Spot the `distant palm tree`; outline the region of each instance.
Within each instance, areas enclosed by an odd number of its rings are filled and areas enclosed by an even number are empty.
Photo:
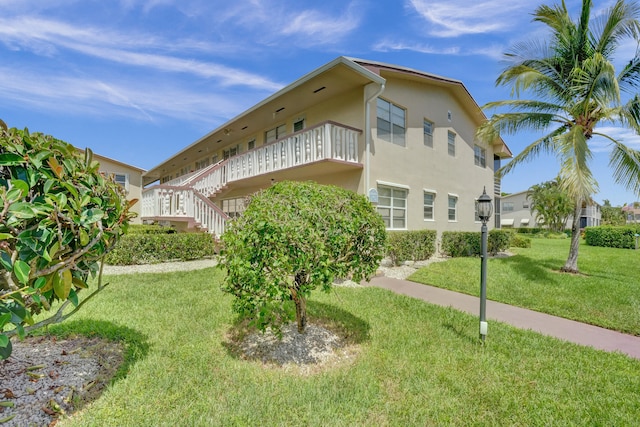
[[[478,129],[478,137],[485,141],[492,141],[502,133],[515,133],[522,130],[543,132],[544,136],[534,141],[497,173],[504,174],[520,164],[544,152],[555,154],[561,163],[559,175],[565,189],[575,201],[571,245],[568,258],[562,270],[569,272],[578,272],[579,231],[581,207],[597,191],[597,184],[588,165],[592,157],[590,143],[594,134],[606,138],[612,146],[610,161],[615,181],[640,195],[640,152],[630,148],[621,141],[597,131],[595,126],[604,122],[623,126],[640,133],[640,98],[636,92],[640,84],[640,57],[637,53],[617,75],[611,59],[623,40],[629,38],[640,42],[640,9],[635,1],[617,0],[613,6],[591,20],[592,0],[583,0],[580,16],[573,22],[564,1],[559,5],[537,7],[533,20],[547,25],[552,32],[549,42],[535,41],[517,44],[505,55],[509,64],[496,80],[496,85],[510,85],[515,99],[489,103],[483,108],[491,109],[508,107],[510,111],[496,113]],[[518,99],[521,91],[533,95],[530,100]],[[630,100],[622,101],[621,92],[627,93]]]

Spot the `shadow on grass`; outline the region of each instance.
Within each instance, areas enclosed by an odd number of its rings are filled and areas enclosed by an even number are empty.
[[[477,323],[477,321],[467,314],[462,312],[450,306],[445,308],[445,318],[442,324],[444,328],[452,332],[456,336],[466,343],[473,345],[479,345],[481,342],[477,334],[470,335],[469,331],[471,330],[471,323]]]
[[[67,338],[74,335],[81,335],[91,338],[96,337],[118,342],[124,344],[124,358],[123,362],[117,369],[114,375],[109,382],[113,383],[118,380],[125,378],[127,374],[135,363],[143,358],[148,354],[149,348],[148,340],[147,336],[131,328],[106,321],[90,319],[84,319],[80,320],[74,320],[50,326],[49,328],[37,331],[32,335],[43,335],[47,334],[62,338]]]
[[[520,275],[524,278],[531,281],[543,282],[552,284],[557,282],[557,281],[554,275],[559,272],[562,265],[556,258],[549,258],[537,260],[523,255],[515,255],[513,256],[500,259],[501,262],[513,269],[514,272]]]

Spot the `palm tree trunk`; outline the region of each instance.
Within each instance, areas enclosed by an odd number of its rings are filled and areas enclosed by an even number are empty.
[[[573,216],[571,242],[569,254],[566,262],[564,266],[561,270],[562,272],[578,273],[578,257],[580,238],[580,216],[582,209],[582,201],[577,201]]]

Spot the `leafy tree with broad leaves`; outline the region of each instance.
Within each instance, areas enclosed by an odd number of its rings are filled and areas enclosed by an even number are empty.
[[[574,212],[574,202],[563,188],[558,179],[534,185],[529,190],[527,197],[530,202],[530,212],[535,215],[536,222],[544,225],[554,232],[562,232],[568,219]]]
[[[562,271],[578,272],[579,228],[580,210],[596,191],[597,185],[590,168],[592,156],[592,140],[595,135],[609,142],[611,147],[610,163],[615,181],[640,194],[640,152],[629,147],[621,140],[598,131],[599,124],[617,125],[640,132],[640,98],[637,93],[640,82],[640,57],[637,52],[617,74],[612,59],[625,39],[640,42],[640,9],[635,1],[616,0],[610,7],[592,19],[592,0],[582,0],[582,7],[576,20],[572,19],[564,1],[558,5],[537,7],[532,20],[546,25],[551,33],[548,41],[537,40],[516,44],[506,55],[508,66],[497,79],[496,85],[511,86],[514,99],[489,103],[484,108],[506,110],[495,114],[478,129],[478,137],[485,141],[493,141],[502,133],[514,133],[525,130],[544,134],[526,147],[498,172],[504,174],[526,161],[544,152],[556,155],[561,165],[559,174],[563,187],[574,200],[574,210],[570,251]],[[531,99],[520,99],[521,92],[531,95]]]
[[[604,225],[621,226],[626,224],[626,217],[621,207],[616,207],[612,206],[609,200],[605,199],[601,208],[601,224]]]
[[[295,182],[285,181],[276,184],[251,196],[250,201],[242,216],[232,221],[221,238],[224,246],[220,265],[228,272],[222,289],[236,297],[233,304],[234,310],[250,319],[251,323],[262,331],[269,327],[279,333],[281,326],[292,319],[291,301],[293,301],[298,331],[303,334],[306,324],[306,300],[312,291],[319,287],[328,292],[336,278],[350,278],[355,281],[370,278],[375,272],[384,253],[386,234],[383,221],[370,202],[363,196],[338,187],[321,185],[311,182]]]
[[[17,334],[21,337],[30,329],[64,320],[105,286],[100,281],[96,289],[80,303],[77,294],[88,287],[87,281],[101,272],[99,261],[125,231],[132,214],[128,210],[135,201],[127,202],[123,190],[111,177],[104,176],[98,171],[99,163],[93,160],[90,149],[82,155],[71,145],[52,137],[8,127],[0,120],[0,199],[2,203],[0,214],[0,359],[8,358],[12,349],[10,337]],[[33,315],[50,309],[54,301],[63,301],[55,314],[38,323],[34,322]],[[76,306],[74,310],[63,315],[63,311],[70,303]]]

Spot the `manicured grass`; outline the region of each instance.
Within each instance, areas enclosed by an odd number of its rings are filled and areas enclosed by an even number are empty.
[[[242,360],[226,349],[226,335],[237,319],[230,309],[231,299],[219,291],[220,271],[209,269],[195,272],[108,277],[111,285],[80,311],[74,320],[51,329],[54,334],[76,330],[126,340],[132,349],[126,372],[96,401],[58,426],[230,426],[235,425],[324,426],[561,425],[635,425],[640,417],[640,361],[563,342],[498,323],[492,323],[491,338],[484,347],[477,339],[477,318],[375,288],[336,288],[332,293],[315,295],[309,303],[310,322],[322,317],[331,318],[344,329],[352,331],[352,340],[362,348],[353,362],[332,370],[306,377],[265,367],[257,362]]]
[[[532,239],[532,248],[511,248],[516,255],[508,258],[488,258],[487,277],[487,298],[493,300],[640,336],[640,251],[589,246],[581,244],[578,263],[582,275],[560,274],[559,269],[564,265],[569,249],[569,239],[558,240]],[[480,258],[457,258],[440,263],[435,263],[416,272],[408,279],[418,282],[478,296],[480,289]]]

